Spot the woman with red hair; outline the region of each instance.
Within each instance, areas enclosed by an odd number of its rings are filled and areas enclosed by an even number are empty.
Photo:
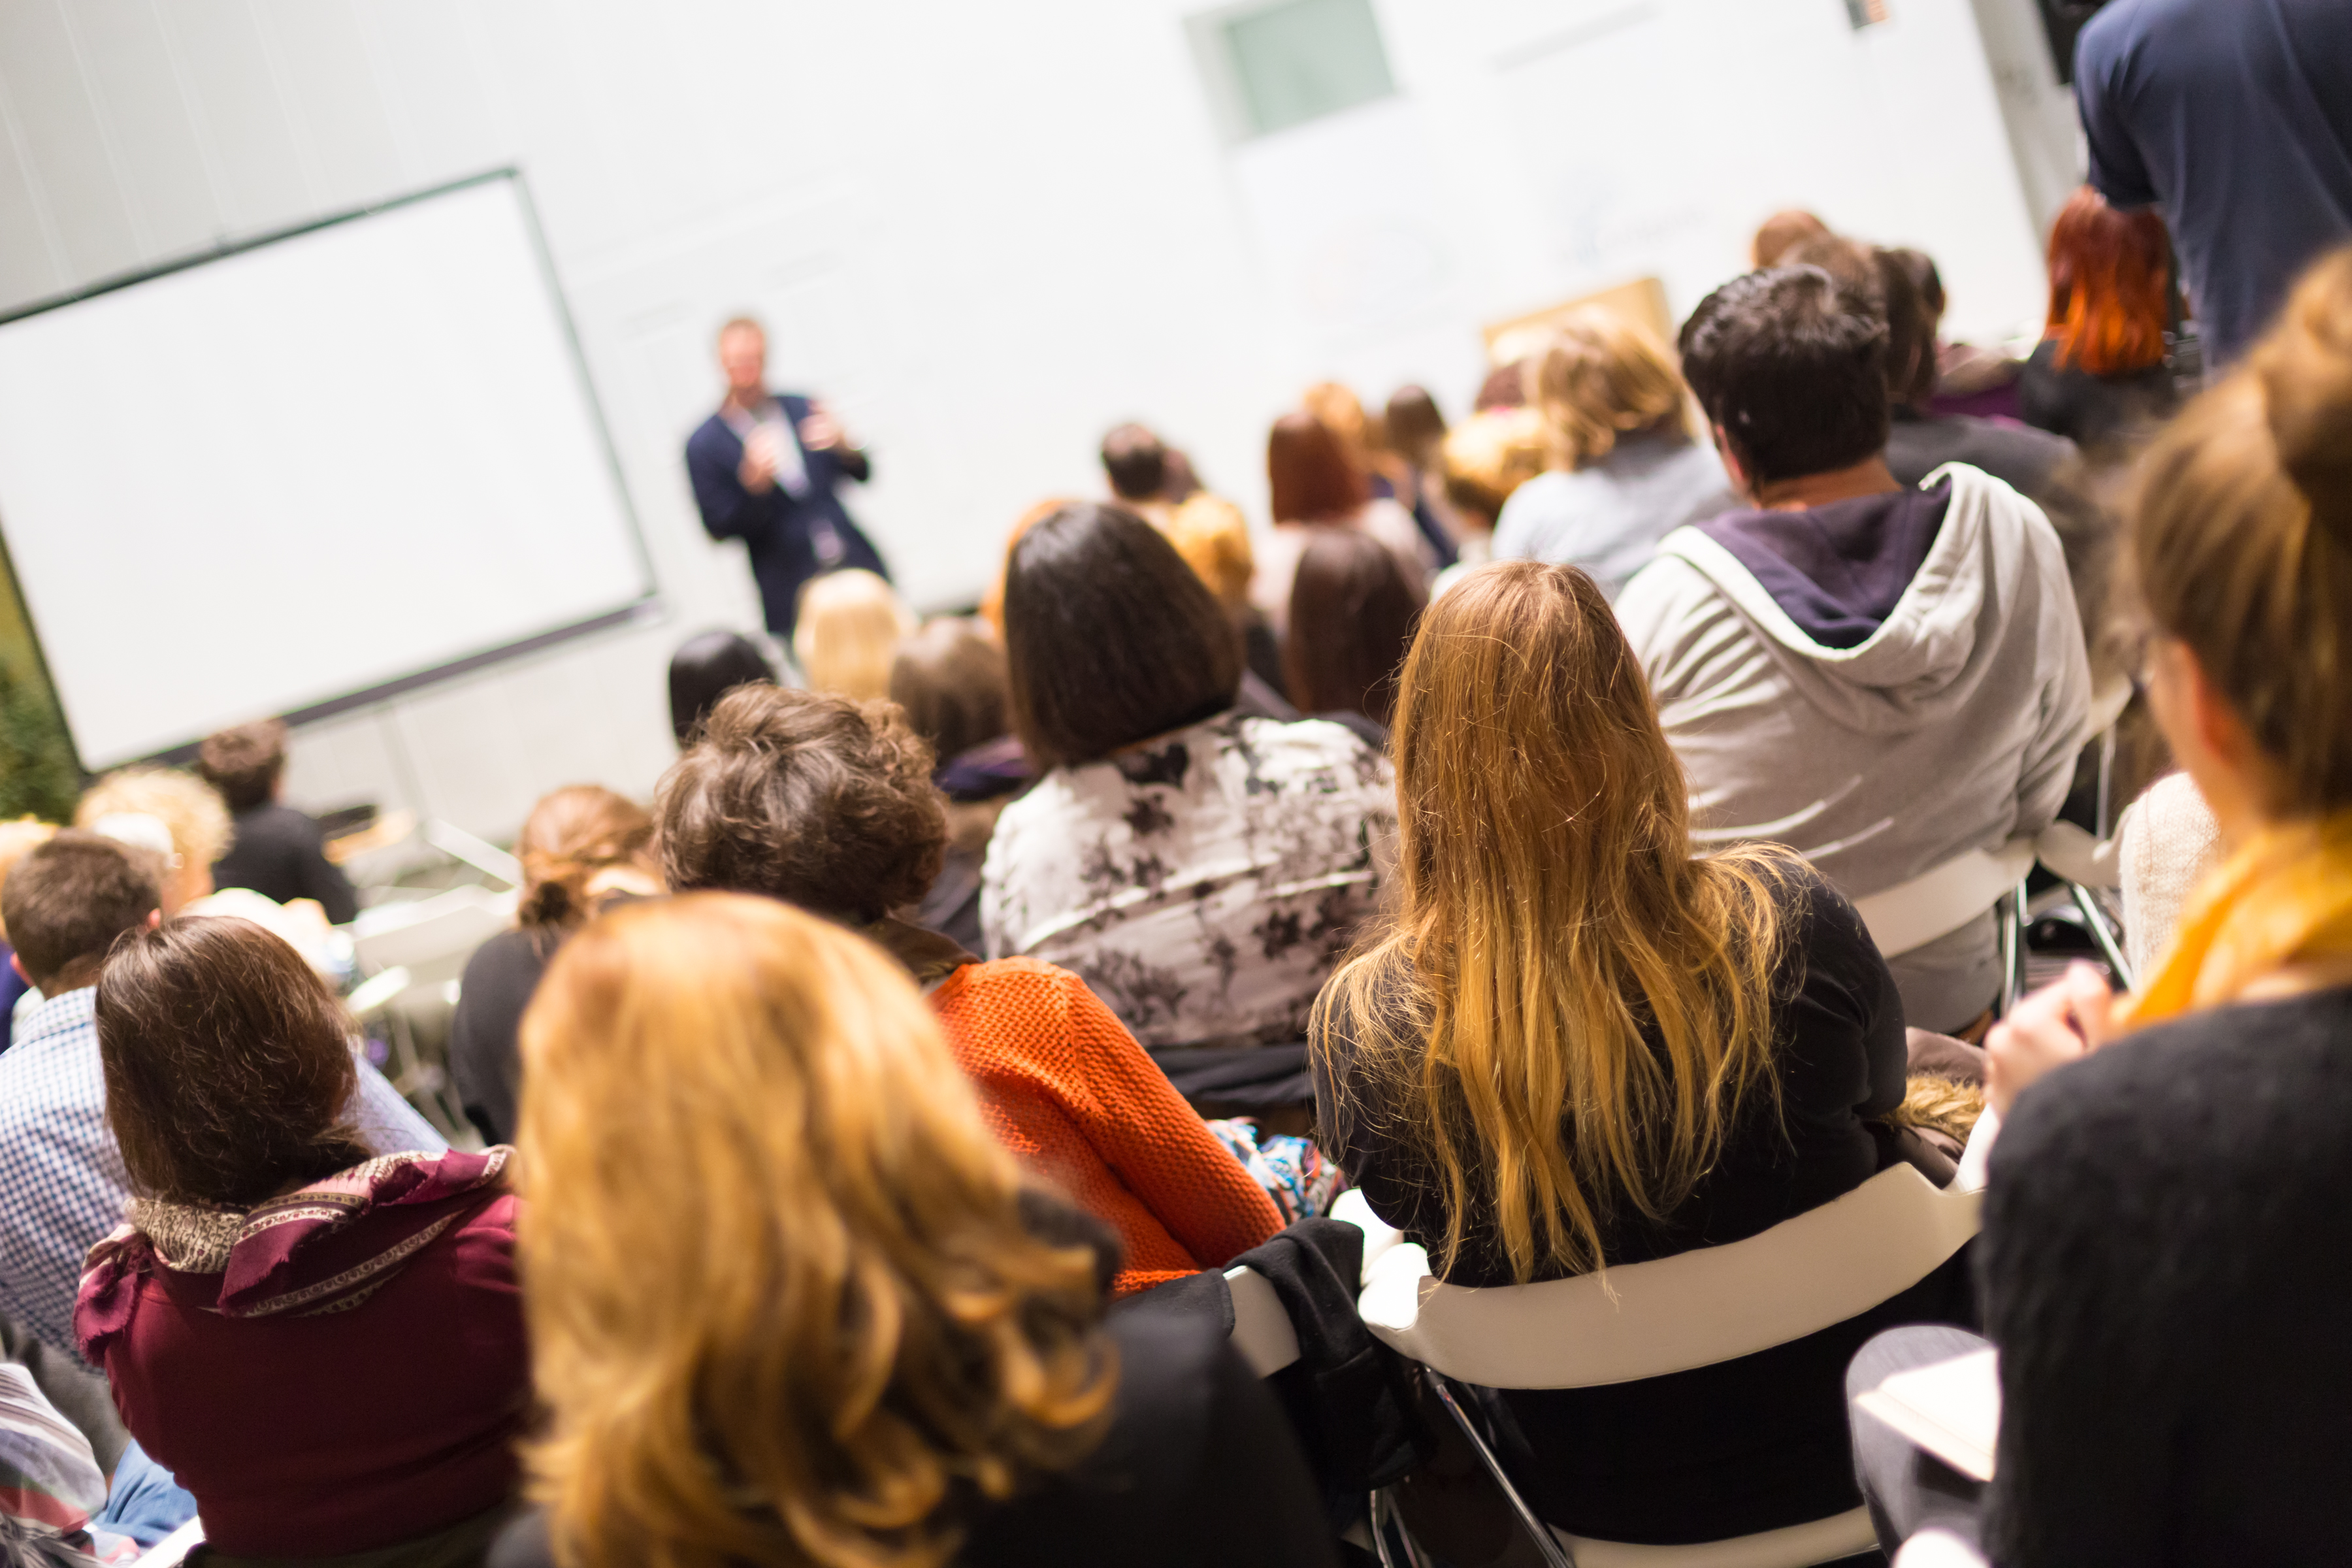
[[[1291,595],[1300,558],[1319,531],[1339,528],[1365,533],[1392,551],[1408,578],[1425,587],[1435,573],[1436,559],[1409,512],[1392,498],[1374,497],[1369,477],[1343,437],[1313,413],[1301,410],[1282,416],[1270,430],[1267,453],[1270,505],[1276,523],[1271,535],[1257,546],[1250,598],[1280,636],[1286,636]]]
[[[2073,195],[2053,225],[2048,257],[2051,295],[2045,334],[2020,376],[2020,412],[2029,423],[2069,437],[2087,450],[2115,446],[2146,431],[2171,412],[2176,395],[2166,357],[2171,271],[2168,238],[2161,218],[2152,210],[2120,211],[2087,184]]]

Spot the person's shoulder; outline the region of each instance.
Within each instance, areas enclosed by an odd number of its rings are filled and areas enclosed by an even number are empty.
[[[1496,559],[1530,558],[1541,546],[1542,541],[1530,537],[1536,531],[1555,525],[1562,512],[1570,510],[1580,488],[1576,476],[1561,470],[1547,470],[1521,483],[1506,500],[1496,519],[1492,550]]]
[[[1613,604],[1616,618],[1638,658],[1647,664],[1663,643],[1685,628],[1682,624],[1692,614],[1710,605],[1728,606],[1728,600],[1706,574],[1668,547],[1674,543],[1676,534],[1669,533],[1655,556],[1631,577]]]
[[[714,411],[699,423],[688,436],[686,445],[687,455],[691,458],[709,458],[724,460],[728,447],[739,438],[719,412]]]

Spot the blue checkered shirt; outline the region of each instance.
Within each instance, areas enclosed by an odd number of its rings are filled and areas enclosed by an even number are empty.
[[[84,1258],[89,1248],[123,1220],[130,1196],[127,1174],[105,1118],[105,1092],[94,1015],[95,987],[86,987],[47,1000],[20,1023],[12,1046],[0,1058],[0,1310],[51,1345],[74,1353],[73,1312]],[[378,1152],[446,1150],[444,1141],[373,1068],[362,1063],[353,1120],[362,1139]]]

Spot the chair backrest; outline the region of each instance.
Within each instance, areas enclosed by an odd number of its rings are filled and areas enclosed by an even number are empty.
[[[1274,1285],[1245,1265],[1224,1271],[1234,1310],[1234,1325],[1230,1341],[1255,1374],[1263,1379],[1295,1363],[1301,1354],[1295,1327]]]
[[[405,966],[419,982],[455,977],[474,950],[514,922],[517,897],[514,893],[497,894],[478,886],[461,886],[422,900],[372,906],[352,926],[354,949],[363,967],[371,973]]]
[[[1899,885],[1854,900],[1854,906],[1882,954],[1892,959],[1962,928],[2013,891],[2036,860],[2035,846],[2032,837],[2018,837],[1991,851],[1970,849]]]
[[[1406,1241],[1390,1247],[1369,1267],[1359,1309],[1370,1331],[1398,1352],[1463,1382],[1501,1389],[1576,1388],[1630,1382],[1735,1360],[1820,1331],[1869,1310],[1918,1283],[1952,1257],[1978,1230],[1979,1193],[1938,1189],[1907,1163],[1885,1171],[1842,1196],[1745,1239],[1586,1275],[1517,1287],[1478,1288],[1444,1285],[1431,1278],[1424,1249]]]
[[[206,1536],[200,1518],[191,1520],[174,1531],[135,1560],[135,1568],[178,1568],[196,1547],[205,1543]]]

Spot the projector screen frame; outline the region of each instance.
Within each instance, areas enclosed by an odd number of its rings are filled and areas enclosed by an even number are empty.
[[[293,728],[375,705],[417,689],[609,629],[658,620],[665,611],[658,579],[630,489],[523,171],[519,164],[507,164],[419,190],[216,245],[0,312],[2,326],[314,232],[502,180],[510,180],[540,275],[546,288],[615,494],[643,587],[636,597],[612,610],[372,683],[362,689],[274,715]],[[86,778],[95,773],[85,760],[49,665],[41,629],[16,570],[5,517],[0,517],[0,563],[18,613],[28,629],[36,667],[78,769]],[[108,770],[142,763],[180,765],[194,762],[202,737],[110,763]]]

